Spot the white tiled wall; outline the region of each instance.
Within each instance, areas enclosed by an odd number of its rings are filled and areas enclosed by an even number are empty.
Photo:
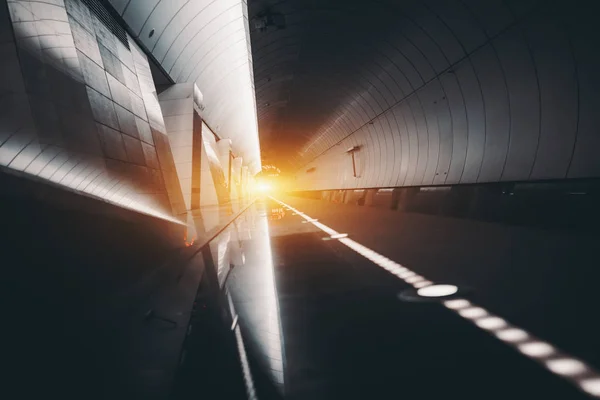
[[[164,146],[164,125],[146,57],[130,39],[131,51],[122,43],[78,0],[56,0],[52,2],[8,0],[9,15],[2,15],[7,4],[0,4],[1,26],[12,26],[12,32],[5,30],[0,35],[3,69],[0,88],[2,101],[0,117],[0,165],[90,195],[142,212],[168,219],[182,212],[179,188],[169,183],[173,177],[172,158],[168,144]],[[162,142],[158,146],[163,155],[157,154],[156,141]]]

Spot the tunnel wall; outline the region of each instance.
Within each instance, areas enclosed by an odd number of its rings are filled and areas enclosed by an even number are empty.
[[[335,203],[394,210],[406,213],[419,213],[446,217],[470,219],[497,223],[584,232],[597,234],[600,223],[600,210],[597,206],[600,200],[600,179],[586,179],[584,180],[571,180],[536,182],[508,182],[470,185],[456,185],[386,188],[297,191],[290,193],[295,196]]]
[[[0,1],[0,7],[3,74],[0,78],[1,107],[0,118],[0,166],[23,175],[50,182],[70,190],[168,220],[185,210],[161,111],[146,56],[124,32],[121,39],[80,0],[62,0],[49,3],[20,0]]]
[[[163,115],[171,149],[174,159],[178,178],[187,210],[199,208],[199,199],[193,200],[194,196],[199,196],[200,192],[199,186],[201,178],[194,172],[200,169],[201,129],[201,119],[195,107],[198,103],[194,95],[198,90],[194,83],[173,85],[161,92],[158,96]]]
[[[419,5],[408,6],[400,12],[397,25],[403,27],[377,44],[377,59],[357,74],[356,80],[364,89],[348,99],[301,153],[305,165],[296,172],[295,188],[301,190],[444,185],[596,177],[600,176],[600,159],[595,152],[600,144],[599,122],[600,60],[597,50],[600,44],[591,3],[582,1],[513,1],[463,2],[429,1]],[[347,151],[354,147],[356,178],[353,173],[351,156]]]
[[[246,0],[197,0],[191,1],[149,0],[107,0],[128,26],[132,36],[140,42],[175,83],[195,82],[204,96],[202,117],[220,138],[232,139],[234,153],[242,157],[252,174],[258,173],[261,167],[260,148],[257,125],[255,95]]]

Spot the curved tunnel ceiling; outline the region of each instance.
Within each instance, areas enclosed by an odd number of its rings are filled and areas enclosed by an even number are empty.
[[[600,103],[595,94],[600,93],[598,39],[591,2],[581,1],[485,0],[390,0],[368,1],[332,0],[250,0],[249,9],[259,127],[263,154],[269,162],[296,170],[298,187],[314,189],[331,188],[376,187],[594,177],[600,176],[600,158],[595,154],[599,147]],[[353,177],[347,149],[357,146],[357,176]]]
[[[128,25],[134,36],[135,35],[176,83],[195,82],[203,95],[205,109],[202,116],[208,124],[220,137],[232,139],[234,153],[242,156],[252,173],[257,173],[261,168],[256,115],[256,109],[246,3],[241,0],[108,0]]]

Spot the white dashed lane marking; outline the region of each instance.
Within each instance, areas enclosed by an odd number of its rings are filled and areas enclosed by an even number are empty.
[[[490,333],[505,344],[514,348],[523,355],[537,362],[552,373],[568,381],[584,392],[591,396],[600,398],[600,374],[584,362],[559,350],[554,346],[513,325],[482,307],[472,303],[465,299],[459,298],[445,301],[442,303],[446,308],[472,323],[479,328]],[[455,293],[452,285],[437,285],[398,263],[368,248],[327,226],[285,203],[271,197],[270,198],[304,219],[303,223],[311,223],[329,235],[350,248],[418,290],[419,295],[427,296],[428,290],[432,293],[428,297],[442,296]]]

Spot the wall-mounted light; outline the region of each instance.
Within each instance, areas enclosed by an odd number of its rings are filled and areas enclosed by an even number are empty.
[[[352,157],[353,175],[355,177],[357,177],[356,170],[355,162],[355,158],[354,153],[359,150],[360,150],[361,145],[356,145],[346,150],[346,153],[350,153]]]

